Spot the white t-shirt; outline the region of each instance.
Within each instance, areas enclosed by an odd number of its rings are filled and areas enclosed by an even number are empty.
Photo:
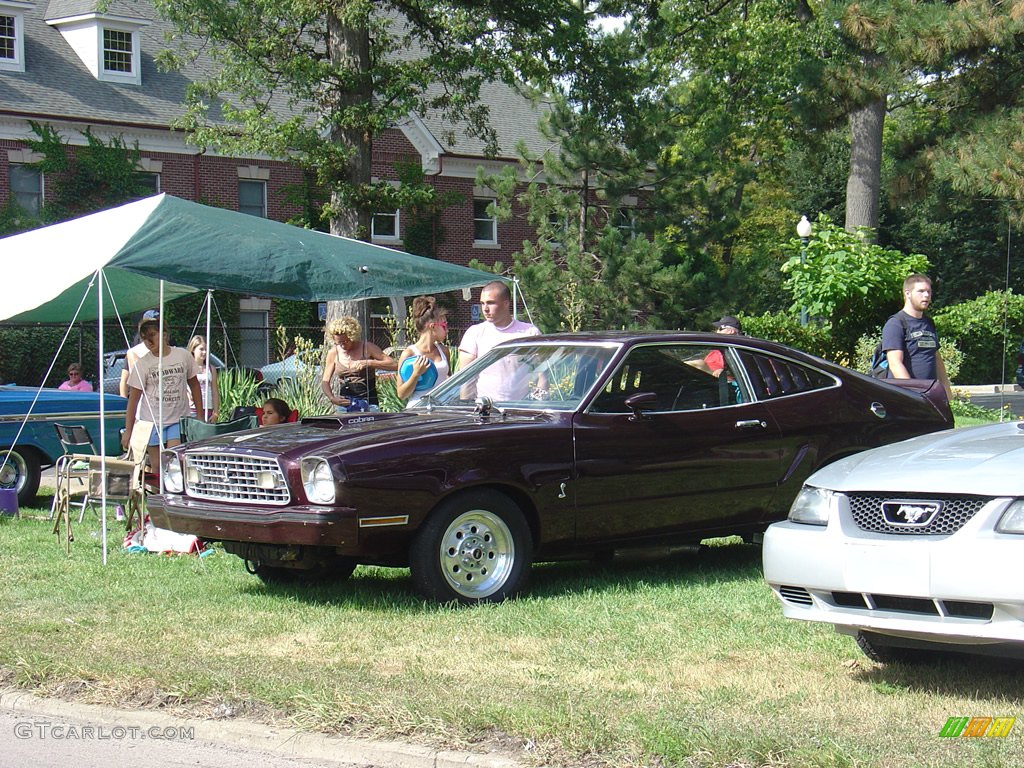
[[[192,355],[184,348],[170,347],[168,353],[163,356],[163,426],[169,426],[190,413],[188,380],[197,376],[198,368]],[[130,372],[128,382],[130,387],[142,390],[138,415],[140,419],[159,424],[160,408],[159,396],[160,384],[159,357],[152,353],[138,358]]]
[[[540,330],[534,325],[517,320],[499,329],[495,324],[486,321],[472,326],[467,330],[459,347],[460,351],[480,357],[484,355],[501,342],[517,338],[541,335]],[[517,370],[514,360],[504,360],[480,373],[477,382],[477,394],[501,401],[523,399],[527,390],[527,383],[524,379],[525,371]]]

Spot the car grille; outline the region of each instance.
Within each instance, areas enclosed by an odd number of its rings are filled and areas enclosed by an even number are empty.
[[[846,608],[906,613],[919,615],[991,621],[994,611],[993,603],[949,600],[877,594],[866,594],[847,592],[831,592],[832,600],[835,605]]]
[[[804,587],[786,586],[780,586],[779,591],[780,597],[787,602],[808,607],[813,605],[813,600],[809,592]]]
[[[937,497],[924,494],[902,494],[898,496],[887,494],[847,494],[852,517],[859,528],[865,531],[901,535],[950,535],[961,529],[990,499],[986,497],[972,496],[957,496]],[[942,501],[942,509],[927,525],[917,526],[896,526],[889,523],[883,515],[881,503],[897,499],[907,501]]]
[[[252,502],[266,504],[288,504],[290,496],[283,472],[275,459],[222,453],[199,453],[185,453],[186,471],[186,492],[190,497],[230,502]],[[268,473],[272,483],[259,482],[260,473]],[[271,488],[263,487],[272,484]]]

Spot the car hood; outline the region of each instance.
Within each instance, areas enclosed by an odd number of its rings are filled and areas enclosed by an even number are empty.
[[[99,410],[100,400],[100,393],[59,390],[54,388],[39,389],[34,387],[14,386],[1,386],[0,391],[0,415],[25,414],[31,405],[34,414],[61,413],[72,411],[92,412]],[[124,413],[127,400],[117,395],[105,394],[105,410]]]
[[[486,417],[462,409],[445,411],[405,411],[397,413],[355,413],[305,420],[301,422],[229,434],[186,445],[187,450],[198,447],[204,450],[231,451],[255,451],[280,455],[294,459],[311,454],[327,456],[343,454],[353,450],[377,447],[391,442],[421,439],[436,441],[439,435],[465,430],[529,424],[550,420],[551,415],[544,412],[521,411]]]
[[[837,462],[818,471],[807,480],[808,484],[840,491],[881,491],[1011,496],[1024,495],[1020,469],[1024,464],[1024,430],[1018,427],[1021,422],[1004,423],[937,432],[863,452]]]

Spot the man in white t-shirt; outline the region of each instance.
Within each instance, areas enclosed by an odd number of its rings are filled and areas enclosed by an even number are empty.
[[[161,430],[165,447],[178,445],[180,441],[179,419],[190,414],[189,389],[194,402],[202,402],[202,394],[198,378],[198,366],[193,356],[186,349],[169,346],[166,334],[160,335],[159,320],[143,319],[139,326],[139,335],[149,354],[138,357],[130,371],[128,379],[129,390],[125,429],[122,438],[122,445],[126,450],[137,419],[153,422]],[[159,467],[159,450],[161,434],[154,429],[148,448],[150,464],[154,469]],[[161,371],[162,375],[162,409],[161,404]]]
[[[512,313],[512,298],[507,284],[501,281],[492,281],[481,290],[480,303],[485,320],[467,329],[459,346],[459,367],[464,368],[501,342],[516,338],[540,335],[541,331],[534,325],[514,319]],[[497,400],[521,399],[526,382],[519,382],[521,372],[497,365],[481,373],[477,382],[477,394]],[[514,361],[508,361],[514,368]]]

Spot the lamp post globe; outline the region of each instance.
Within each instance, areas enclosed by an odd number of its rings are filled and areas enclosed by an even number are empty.
[[[811,223],[804,214],[798,223],[796,229],[801,241],[800,262],[802,267],[806,261],[806,249],[813,230]],[[800,324],[805,327],[808,322],[808,317],[806,309],[801,309],[800,314]]]

